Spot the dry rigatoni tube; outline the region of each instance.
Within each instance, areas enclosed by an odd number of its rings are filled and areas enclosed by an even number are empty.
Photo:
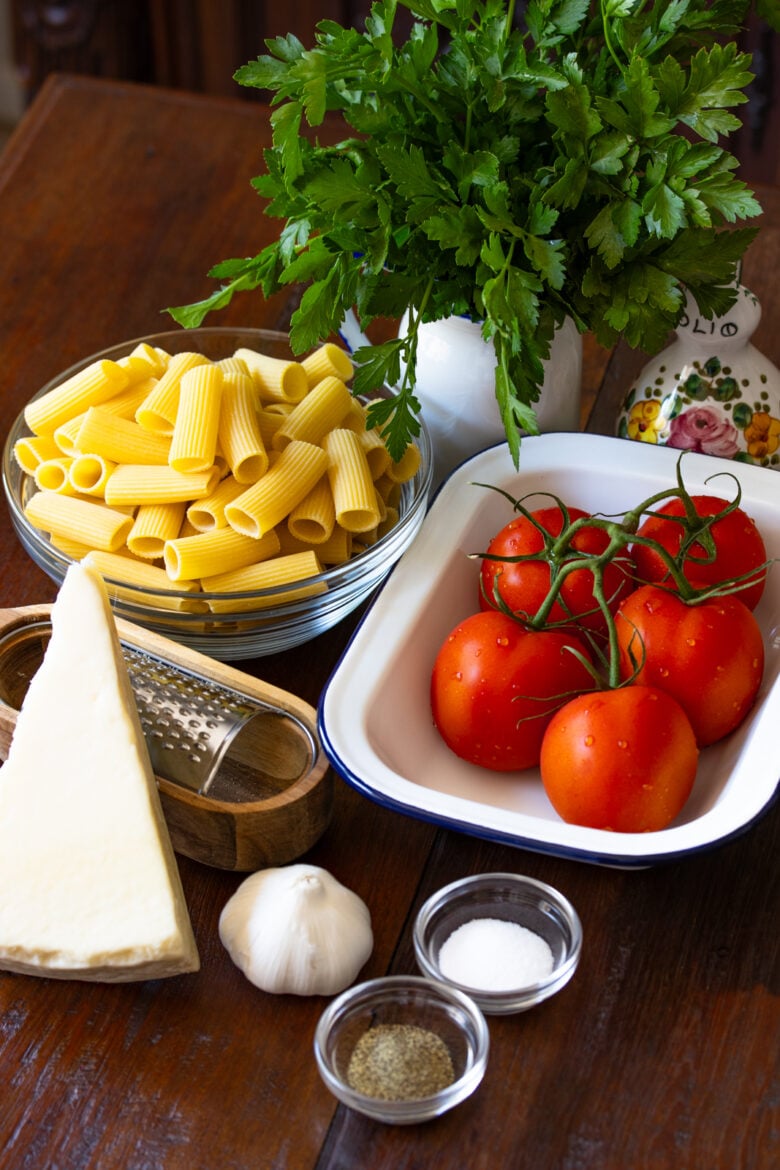
[[[149,395],[158,382],[158,378],[150,377],[130,384],[122,391],[100,404],[100,409],[122,418],[133,420],[139,407]]]
[[[246,485],[238,482],[231,476],[227,476],[218,483],[210,495],[192,501],[187,510],[187,519],[194,529],[201,532],[208,532],[214,529],[227,527],[228,523],[225,514],[225,507],[231,502],[247,490]]]
[[[391,457],[379,432],[375,428],[370,430],[365,429],[356,431],[368,462],[372,478],[375,482],[388,470],[391,464]]]
[[[191,368],[183,374],[180,381],[179,401],[169,453],[168,462],[175,470],[186,473],[206,470],[214,464],[220,413],[223,375],[219,367],[212,363]]]
[[[115,551],[124,545],[133,522],[132,516],[109,508],[100,503],[47,491],[39,491],[32,496],[25,507],[25,515],[32,524],[53,536],[69,539],[90,547],[107,551]]]
[[[170,446],[170,438],[148,432],[132,419],[120,417],[103,407],[91,407],[86,412],[75,438],[76,449],[83,454],[100,455],[116,463],[126,463],[144,465],[163,465],[167,463]]]
[[[272,447],[280,452],[292,439],[319,444],[327,433],[337,427],[350,410],[353,396],[344,382],[334,377],[326,377],[315,386],[287,417],[273,436]]]
[[[72,484],[69,477],[70,469],[73,461],[72,457],[61,456],[59,457],[43,461],[36,468],[33,474],[34,481],[37,487],[42,490],[69,495],[75,495],[79,492]]]
[[[59,458],[63,453],[53,436],[32,436],[21,437],[14,443],[13,456],[20,468],[27,474],[32,475],[39,464],[49,459]]]
[[[222,528],[209,533],[203,533],[172,539],[166,543],[163,554],[165,568],[171,580],[196,579],[232,571],[265,560],[278,554],[280,550],[279,539],[274,529],[257,539],[240,534],[229,528]]]
[[[336,524],[330,536],[326,542],[315,545],[313,550],[323,565],[335,565],[344,564],[352,558],[353,535]],[[312,545],[308,542],[302,541],[291,533],[287,524],[281,524],[275,529],[279,538],[281,555],[289,555],[293,553],[312,550]]]
[[[150,466],[130,464],[118,465],[106,486],[106,502],[111,506],[123,504],[134,505],[189,501],[211,494],[219,480],[219,470],[215,467],[203,472],[181,473],[168,466]]]
[[[117,363],[109,360],[97,360],[41,397],[30,402],[25,409],[24,416],[27,425],[35,434],[53,434],[57,427],[75,415],[84,411],[91,405],[98,405],[124,388],[128,382],[128,375]]]
[[[291,534],[306,543],[319,545],[329,539],[336,523],[335,508],[328,477],[323,475],[312,490],[290,512],[287,523]]]
[[[328,468],[328,457],[322,448],[305,442],[291,441],[262,478],[226,507],[225,514],[230,526],[246,535],[259,537],[274,527],[305,497]]]
[[[78,453],[77,436],[87,412],[82,412],[58,426],[51,437],[62,454],[73,458]]]
[[[219,447],[236,481],[245,484],[255,483],[268,469],[268,456],[258,420],[255,392],[251,377],[247,374],[229,372],[223,373],[222,404],[218,433]]]
[[[249,376],[249,371],[244,361],[240,358],[233,356],[230,356],[217,360],[215,364],[217,364],[224,374],[241,374]]]
[[[403,483],[413,478],[419,468],[421,460],[420,452],[416,444],[410,443],[399,461],[390,463],[385,473],[393,482]]]
[[[192,352],[183,352],[171,356],[166,369],[137,411],[135,419],[145,429],[154,433],[172,436],[178,408],[181,377],[187,370],[206,363],[208,359],[200,354]]]
[[[306,373],[301,363],[290,359],[279,359],[242,347],[236,350],[233,356],[244,362],[253,380],[262,401],[276,401],[290,403],[299,403],[308,392],[309,385]]]
[[[58,550],[71,559],[76,561],[80,561],[92,550],[91,547],[67,537],[61,537],[54,533],[49,536],[51,545]]]
[[[380,518],[380,509],[367,458],[356,432],[346,429],[338,429],[329,433],[324,440],[324,447],[329,461],[328,474],[334,501],[337,521],[341,526],[354,533],[365,533],[375,528]]]
[[[341,423],[341,427],[351,429],[361,433],[367,431],[367,414],[366,409],[360,401],[353,396],[351,402],[350,410]]]
[[[107,481],[116,468],[116,464],[101,455],[89,455],[77,455],[73,458],[69,471],[69,478],[71,485],[76,492],[104,498]]]
[[[141,588],[156,591],[152,602],[155,608],[198,613],[208,613],[208,604],[199,598],[200,586],[198,582],[185,581],[171,582],[164,569],[126,555],[120,555],[92,550],[83,559],[84,563],[92,566],[106,581],[106,588],[112,598],[125,599],[137,605],[140,599],[137,590]]]
[[[273,437],[279,429],[284,423],[286,415],[278,410],[266,407],[258,411],[257,416],[258,425],[263,442],[266,449],[269,453],[273,448]]]
[[[131,382],[140,382],[150,378],[158,378],[166,369],[168,362],[168,357],[161,351],[145,342],[141,342],[126,356],[118,360],[118,364],[126,370]]]
[[[186,504],[183,500],[175,503],[153,504],[143,505],[138,508],[132,528],[127,536],[127,547],[136,556],[146,560],[154,560],[163,556],[166,542],[178,536],[185,516]]]
[[[334,376],[345,382],[351,379],[353,372],[353,363],[346,351],[336,344],[328,342],[322,345],[302,360],[301,363],[306,373],[310,388],[314,386],[325,377]]]
[[[265,608],[322,593],[327,588],[324,582],[307,580],[322,573],[322,566],[314,550],[274,558],[248,567],[201,580],[203,591],[209,593],[233,593],[252,592],[252,597],[242,601],[232,598],[223,602],[211,598],[210,605],[212,611],[243,611]],[[297,588],[284,589],[281,593],[274,592],[271,596],[258,596],[262,591],[297,584]]]

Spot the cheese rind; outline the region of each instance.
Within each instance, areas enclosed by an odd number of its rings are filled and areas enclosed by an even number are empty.
[[[0,769],[0,969],[50,977],[115,982],[165,977],[199,969],[198,953],[131,686],[102,578],[91,568],[70,566],[51,613],[52,637],[20,711],[6,762]]]

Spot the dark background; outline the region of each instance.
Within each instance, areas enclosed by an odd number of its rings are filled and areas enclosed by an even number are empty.
[[[232,80],[236,68],[264,52],[264,39],[292,32],[310,46],[317,21],[328,18],[359,28],[370,6],[370,0],[11,0],[13,52],[23,91],[23,105],[28,105],[50,71],[62,71],[146,83],[253,100],[258,92],[244,89]],[[743,120],[743,129],[729,140],[729,149],[740,159],[742,177],[751,182],[780,183],[780,114],[778,110],[780,36],[754,19],[741,39],[744,48],[752,53],[756,79],[751,88],[749,103],[736,111]]]

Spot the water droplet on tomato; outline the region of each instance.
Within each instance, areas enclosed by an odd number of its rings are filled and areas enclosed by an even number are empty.
[[[696,639],[692,638],[688,638],[685,643],[689,646],[694,647],[696,644]]]
[[[617,741],[617,746],[621,749],[626,749],[628,745],[626,741],[621,739]]]
[[[669,676],[669,672],[668,668],[662,667],[659,671],[659,676],[664,678]]]
[[[584,745],[587,747],[592,747],[595,741],[595,736],[589,734],[589,735],[585,736],[584,741]]]
[[[502,646],[506,646],[509,644],[509,640],[506,636],[502,636],[496,639],[497,645]]]
[[[461,671],[456,671],[454,674],[454,678],[459,681],[463,679],[463,675]]]

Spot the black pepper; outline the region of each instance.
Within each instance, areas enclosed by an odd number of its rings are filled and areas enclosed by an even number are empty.
[[[449,1051],[441,1037],[433,1031],[414,1025],[378,1025],[363,1034],[354,1048],[347,1070],[347,1081],[354,1090],[370,1097],[391,1101],[413,1100],[433,1095],[454,1082],[455,1075]]]

